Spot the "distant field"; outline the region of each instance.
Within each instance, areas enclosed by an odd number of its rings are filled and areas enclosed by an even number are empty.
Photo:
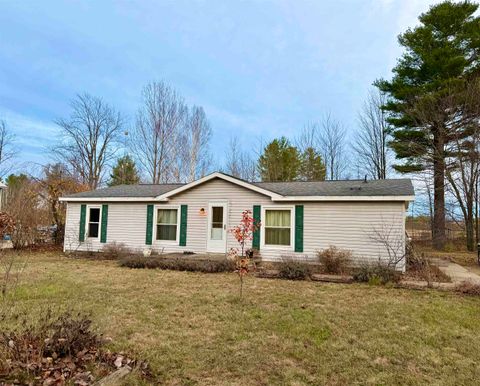
[[[97,329],[113,339],[112,350],[124,350],[147,360],[159,382],[178,385],[321,384],[340,385],[363,384],[409,385],[418,384],[476,384],[480,378],[480,322],[480,298],[466,297],[444,292],[404,290],[356,284],[346,285],[247,278],[245,288],[246,297],[242,303],[238,301],[238,280],[235,274],[206,274],[120,268],[115,262],[78,260],[67,259],[58,252],[31,254],[18,294],[17,309],[26,309],[33,319],[48,306],[62,309],[71,308],[91,313]],[[13,320],[0,322],[0,330],[6,329]],[[131,377],[128,382],[134,384],[138,381]]]

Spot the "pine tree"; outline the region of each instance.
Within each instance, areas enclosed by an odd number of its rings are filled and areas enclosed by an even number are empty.
[[[458,3],[446,1],[432,7],[419,17],[421,24],[413,29],[409,29],[399,37],[399,43],[404,47],[405,51],[394,68],[392,81],[379,80],[375,83],[381,91],[385,92],[389,99],[384,108],[389,114],[389,121],[393,126],[393,139],[391,145],[398,159],[404,162],[393,166],[398,171],[404,173],[433,170],[434,186],[434,203],[433,236],[434,246],[439,249],[443,248],[445,241],[445,174],[447,150],[451,136],[449,124],[452,120],[452,111],[441,110],[442,99],[451,94],[452,89],[459,88],[472,77],[477,76],[480,69],[479,53],[480,49],[480,18],[473,16],[479,5],[467,1]],[[437,106],[438,112],[429,116],[435,116],[434,120],[426,119],[422,111],[425,105]]]
[[[296,147],[291,145],[287,138],[283,137],[279,139],[275,139],[266,146],[263,153],[260,157],[258,163],[258,168],[262,181],[290,181],[297,180],[299,177],[301,162],[299,153]]]
[[[111,175],[110,174],[111,179],[108,185],[112,186],[124,184],[130,185],[131,184],[137,184],[140,179],[135,163],[129,155],[125,155],[117,160],[117,164],[113,167]]]
[[[312,147],[307,147],[301,156],[301,160],[300,173],[301,179],[307,181],[316,181],[325,180],[326,174],[326,169],[325,164],[320,154]]]

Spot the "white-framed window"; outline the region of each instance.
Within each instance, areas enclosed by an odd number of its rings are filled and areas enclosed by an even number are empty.
[[[155,206],[155,240],[160,242],[177,243],[179,239],[180,217],[180,213],[179,206]]]
[[[99,238],[100,234],[101,212],[101,206],[87,206],[87,238]]]
[[[261,238],[263,246],[268,247],[292,249],[294,244],[294,206],[268,206],[266,207],[262,207],[261,230]]]

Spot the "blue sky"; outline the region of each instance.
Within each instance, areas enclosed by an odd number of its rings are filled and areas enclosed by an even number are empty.
[[[212,147],[220,164],[224,155],[225,144],[232,135],[242,137],[244,147],[253,146],[260,137],[266,140],[283,135],[293,137],[307,122],[317,120],[328,111],[345,125],[353,138],[358,112],[373,81],[380,77],[388,77],[400,52],[396,36],[410,26],[414,26],[420,13],[427,10],[432,1],[412,0],[286,1],[51,1],[0,0],[0,116],[16,135],[19,149],[18,162],[48,163],[48,147],[58,134],[54,119],[69,115],[69,101],[78,93],[87,92],[101,97],[125,114],[131,124],[139,104],[141,88],[149,81],[164,80],[176,88],[189,103],[203,106],[213,129]]]

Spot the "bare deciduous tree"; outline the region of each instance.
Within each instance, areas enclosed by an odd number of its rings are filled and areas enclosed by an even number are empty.
[[[225,172],[235,177],[237,177],[250,182],[258,180],[258,171],[256,162],[248,152],[242,150],[239,138],[235,137],[231,137],[228,148],[226,152],[226,157]]]
[[[210,157],[209,148],[209,144],[212,132],[204,111],[202,107],[193,106],[188,117],[186,127],[184,133],[185,140],[181,146],[181,149],[183,149],[186,167],[185,177],[186,182],[190,182],[206,174],[206,173],[209,168]]]
[[[0,119],[0,178],[5,178],[6,175],[12,171],[13,167],[11,163],[17,152],[14,146],[15,138],[13,134],[9,130],[5,121]]]
[[[322,119],[319,130],[319,142],[320,152],[324,159],[326,168],[327,179],[333,180],[342,178],[347,170],[348,164],[348,159],[346,155],[346,131],[342,124],[334,119],[330,114],[326,114]]]
[[[156,184],[174,179],[180,180],[180,166],[173,167],[173,162],[179,154],[178,132],[185,126],[188,110],[183,100],[176,91],[164,82],[153,82],[144,87],[142,94],[143,98],[143,105],[138,111],[136,124],[132,142],[132,148],[137,159],[147,173],[151,182]]]
[[[441,127],[440,122],[444,125],[445,130],[441,132],[445,139],[437,151],[427,152],[422,161],[431,169],[434,163],[439,162],[444,164],[445,177],[449,184],[450,191],[456,199],[464,220],[467,239],[467,249],[474,250],[474,214],[477,184],[479,179],[480,163],[480,81],[473,79],[467,83],[453,85],[435,98],[425,98],[415,106],[410,115],[424,127]],[[423,142],[416,145],[420,147],[435,147],[435,136],[425,136]],[[445,226],[434,224],[433,228],[437,233],[440,231],[445,232]],[[437,211],[445,213],[445,195],[441,195],[442,206]],[[439,236],[434,233],[433,238],[435,243]],[[434,174],[434,179],[441,176]]]
[[[49,216],[50,223],[55,224],[54,241],[58,244],[63,242],[66,212],[66,203],[60,201],[60,197],[69,194],[80,192],[89,188],[85,185],[82,185],[75,177],[71,175],[66,165],[58,163],[56,164],[48,164],[43,167],[43,174],[42,178],[35,178],[38,188],[38,195],[46,209]]]
[[[360,126],[353,148],[357,155],[360,166],[364,169],[365,173],[374,179],[385,179],[387,176],[389,148],[388,147],[388,133],[390,128],[386,119],[386,115],[381,106],[386,105],[386,95],[377,89],[370,92],[368,97],[363,106],[358,118]]]
[[[35,181],[24,174],[17,175],[10,175],[7,180],[7,192],[5,210],[15,221],[15,228],[11,234],[13,246],[16,249],[22,248],[28,245],[34,244],[39,235],[41,227],[50,224],[47,211],[38,193],[39,189],[39,185]]]
[[[475,250],[475,205],[477,190],[477,186],[480,174],[480,81],[472,81],[460,95],[452,98],[447,98],[453,102],[446,107],[451,111],[457,106],[458,110],[452,122],[452,140],[447,148],[448,154],[453,156],[447,160],[445,174],[455,198],[456,198],[464,219],[467,241],[467,249],[471,251]]]
[[[317,150],[319,145],[319,132],[320,132],[318,124],[314,122],[310,122],[305,125],[304,126],[297,137],[295,137],[294,142],[295,145],[298,149],[300,153],[304,153],[307,149],[311,148]]]
[[[417,175],[412,176],[412,180],[418,182],[415,185],[415,191],[417,196],[424,197],[424,199],[417,200],[411,204],[418,208],[420,212],[428,215],[429,221],[429,228],[430,236],[434,235],[433,234],[433,188],[433,174],[431,170],[426,170],[415,174]]]
[[[53,152],[57,159],[71,167],[73,173],[77,174],[82,178],[82,183],[86,184],[92,189],[96,189],[102,181],[105,171],[105,166],[114,158],[116,150],[115,146],[123,123],[121,115],[101,99],[87,94],[77,96],[71,103],[72,113],[69,119],[60,119],[56,121],[61,130],[62,139],[60,143],[54,147]]]

